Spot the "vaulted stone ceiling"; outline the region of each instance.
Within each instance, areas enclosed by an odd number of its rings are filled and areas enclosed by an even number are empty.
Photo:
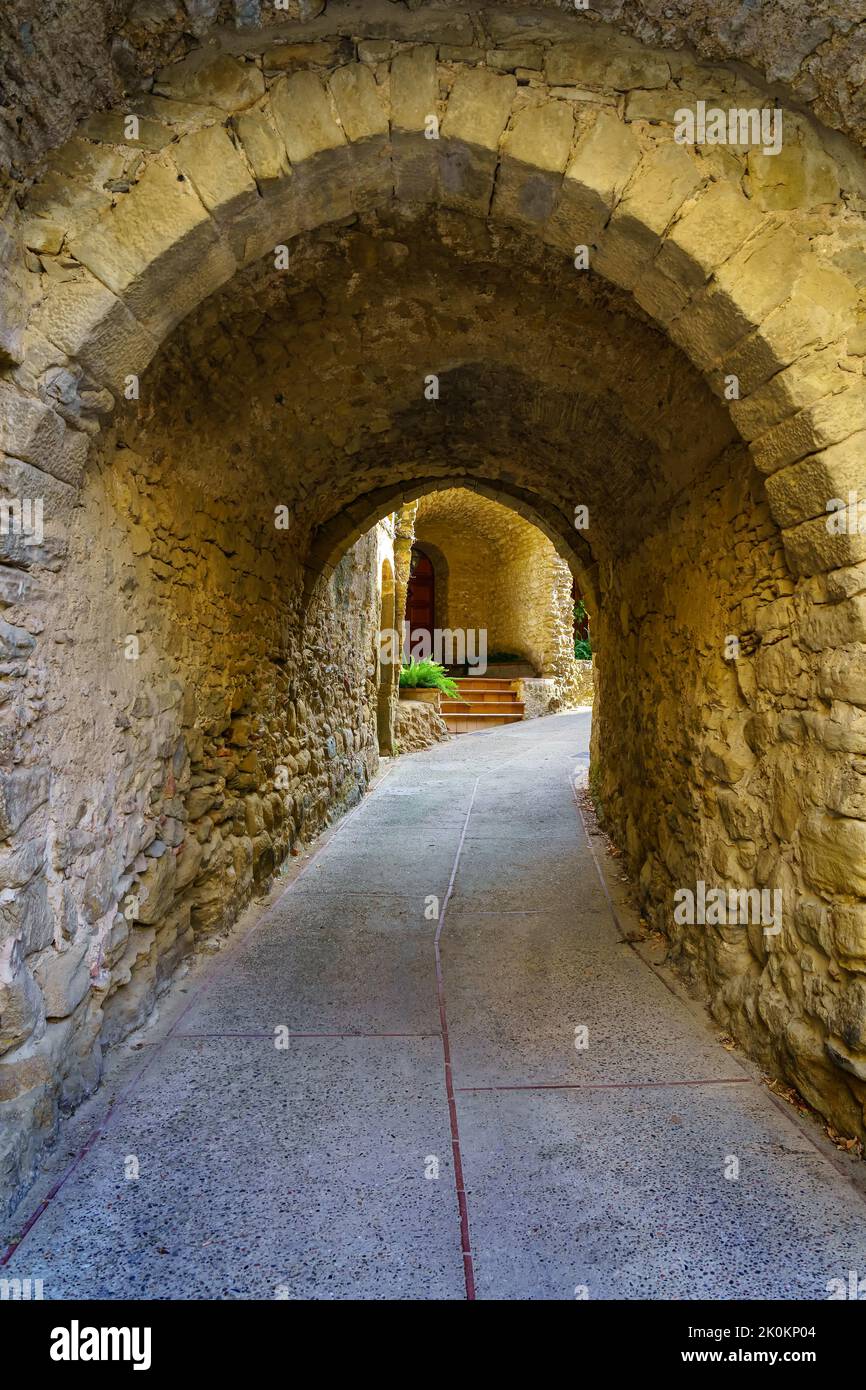
[[[696,371],[628,296],[582,271],[563,270],[562,257],[515,232],[490,230],[457,213],[398,220],[372,217],[306,238],[293,251],[290,277],[260,262],[183,324],[144,379],[141,398],[116,418],[117,435],[135,447],[177,449],[179,469],[189,451],[211,458],[214,480],[239,452],[251,452],[268,468],[274,495],[261,498],[265,525],[277,500],[289,504],[299,523],[316,528],[364,494],[421,477],[459,473],[519,485],[548,500],[573,530],[575,505],[589,506],[591,546],[620,554],[667,516],[674,502],[736,436],[727,414]],[[439,399],[426,398],[425,380],[437,375]]]

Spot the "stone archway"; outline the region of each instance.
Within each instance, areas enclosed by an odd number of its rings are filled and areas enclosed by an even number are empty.
[[[47,1018],[43,1063],[68,1101],[93,1085],[99,1040],[112,1041],[156,992],[190,931],[243,904],[256,874],[363,788],[374,759],[371,718],[380,697],[363,671],[338,667],[355,607],[376,623],[359,556],[372,525],[424,491],[468,485],[533,519],[569,561],[593,607],[600,667],[593,784],[651,915],[665,930],[727,1027],[842,1126],[863,1133],[864,816],[859,776],[866,621],[860,529],[828,529],[827,502],[858,486],[865,424],[860,318],[861,158],[797,114],[786,198],[755,150],[684,147],[674,136],[684,74],[662,53],[617,46],[545,46],[531,82],[473,57],[443,60],[429,42],[280,74],[256,56],[198,55],[163,72],[133,140],[120,110],[85,128],[23,200],[20,320],[0,390],[8,494],[44,503],[44,535],[7,535],[16,695],[7,736],[17,762],[4,783],[5,830],[14,864],[12,989],[21,1006],[5,1069],[32,1118],[40,1107],[26,1048]],[[674,889],[712,879],[784,893],[784,933],[696,931],[670,921]],[[761,106],[768,96],[725,69],[694,68],[703,100]],[[107,1033],[87,991],[150,971],[136,1009],[116,1002]],[[100,708],[66,641],[57,653],[39,634],[57,627],[108,679]],[[413,285],[382,334],[375,322],[402,273]],[[221,677],[198,683],[217,634],[232,655]],[[99,785],[77,821],[75,757]],[[123,934],[123,904],[141,888],[140,932]],[[57,848],[26,875],[24,841]],[[44,718],[47,688],[64,692],[65,710]],[[162,832],[143,843],[140,822],[155,811]],[[69,763],[53,761],[62,722]],[[356,293],[368,307],[337,312]]]

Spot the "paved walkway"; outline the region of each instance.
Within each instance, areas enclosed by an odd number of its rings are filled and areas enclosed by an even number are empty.
[[[572,1299],[584,1288],[590,1298],[826,1298],[828,1280],[866,1271],[866,1205],[847,1180],[713,1034],[620,937],[572,796],[571,776],[586,761],[589,715],[580,712],[464,737],[436,750],[400,760],[244,940],[174,987],[142,1049],[120,1049],[106,1085],[72,1121],[16,1221],[38,1214],[2,1275],[43,1279],[45,1297],[249,1298]],[[588,1028],[588,1048],[575,1047],[575,1029]],[[725,1179],[731,1155],[739,1160],[739,1179]],[[281,1026],[292,1032],[287,1047],[274,1044]]]

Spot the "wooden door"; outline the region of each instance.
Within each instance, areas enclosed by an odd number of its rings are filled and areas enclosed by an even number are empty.
[[[432,649],[433,634],[435,622],[435,586],[433,566],[429,558],[423,551],[413,548],[407,594],[406,618],[409,624],[409,634],[410,646],[416,639],[417,633],[427,632]]]

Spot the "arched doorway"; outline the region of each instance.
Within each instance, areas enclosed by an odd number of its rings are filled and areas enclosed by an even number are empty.
[[[432,650],[435,621],[435,577],[433,563],[421,547],[415,545],[412,549],[407,595],[406,620],[409,625],[409,636],[410,646],[425,635],[425,649]]]
[[[394,696],[398,667],[395,663],[393,645],[390,635],[395,630],[395,591],[394,572],[387,558],[382,564],[377,678],[377,737],[380,754],[392,754],[394,741]]]

